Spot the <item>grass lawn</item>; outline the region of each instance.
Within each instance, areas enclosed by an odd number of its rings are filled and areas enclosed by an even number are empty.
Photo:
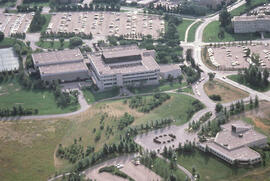
[[[180,41],[184,41],[185,39],[185,33],[189,25],[193,23],[194,22],[193,20],[189,20],[183,19],[182,23],[178,25],[177,30],[178,30],[179,38]]]
[[[69,43],[68,41],[64,41],[63,47],[61,47],[61,45],[60,41],[54,41],[53,45],[51,42],[52,41],[42,41],[44,42],[39,41],[39,42],[34,43],[39,47],[46,49],[55,49],[64,48],[64,49],[69,47]]]
[[[53,15],[49,14],[44,14],[42,15],[46,18],[46,22],[42,27],[41,32],[45,32],[47,28],[49,23],[50,23],[51,17]]]
[[[182,82],[181,84],[177,81],[173,82],[169,82],[167,81],[165,82],[160,82],[160,84],[158,85],[142,86],[143,87],[130,88],[129,90],[133,93],[137,94],[148,93],[160,92],[165,91],[176,89],[177,89],[187,86],[187,84],[186,82]]]
[[[37,6],[48,7],[49,6],[49,2],[33,2],[29,3],[22,3],[25,5],[33,6]]]
[[[219,33],[221,28],[220,27],[220,22],[218,21],[214,21],[210,23],[209,23],[204,30],[203,35],[203,41],[206,42],[221,42],[238,41],[250,40],[259,39],[261,35],[252,33],[238,34],[230,34],[224,31],[224,37],[222,40],[218,35]]]
[[[93,90],[86,88],[88,89],[83,89],[83,93],[85,98],[89,105],[90,104],[100,100],[114,97],[119,95],[120,91],[119,92],[119,88],[116,88],[108,90],[97,92],[91,91]]]
[[[235,75],[230,75],[226,77],[240,84],[242,84],[250,88],[260,92],[265,92],[270,90],[270,84],[266,87],[265,88],[257,87],[251,85],[247,83],[244,83],[244,84],[238,81],[238,75],[237,74]]]
[[[23,180],[32,181],[43,180],[47,180],[49,175],[54,175],[55,171],[54,163],[54,159],[53,155],[56,147],[59,143],[71,124],[70,120],[51,120],[47,121],[41,120],[29,121],[19,120],[21,121],[7,122],[0,122],[0,136],[1,134],[0,143],[0,176],[2,181],[9,180]]]
[[[225,103],[230,102],[248,97],[249,95],[248,93],[240,89],[230,85],[222,81],[218,80],[212,80],[214,81],[209,81],[204,84],[204,90],[208,96],[215,94],[216,95],[220,95],[221,97],[221,103]]]
[[[37,108],[39,109],[39,113],[37,113],[42,115],[46,114],[55,114],[71,112],[77,110],[79,107],[79,105],[69,106],[68,107],[63,109],[59,107],[56,105],[54,96],[52,92],[46,91],[42,91],[36,90],[38,91],[27,90],[21,87],[17,81],[15,80],[9,80],[9,81],[1,83],[0,86],[1,87],[0,92],[0,108],[4,108],[8,107],[11,108],[16,105],[22,105],[22,107],[27,108],[33,108],[33,109]]]
[[[16,1],[12,2],[9,1],[5,3],[0,3],[0,8],[13,7],[16,5]]]
[[[195,34],[197,29],[200,25],[202,22],[200,21],[196,23],[190,28],[188,35],[188,37],[187,41],[189,42],[193,42],[195,39]]]
[[[251,0],[250,3],[250,4],[248,7],[247,4],[245,4],[231,11],[230,14],[233,16],[238,16],[247,12],[249,10],[246,8],[250,8],[252,9],[256,7],[265,3],[266,3],[266,4],[270,2],[267,0]]]
[[[0,44],[0,48],[3,48],[12,47],[15,42],[15,40],[11,38],[3,38],[5,39],[1,41]]]

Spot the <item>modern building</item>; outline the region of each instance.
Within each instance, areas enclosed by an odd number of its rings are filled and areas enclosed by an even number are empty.
[[[210,152],[218,157],[231,164],[253,164],[257,163],[261,161],[261,157],[259,153],[248,147],[259,147],[267,145],[267,137],[259,133],[254,130],[253,126],[247,124],[242,121],[234,121],[234,122],[226,124],[222,126],[222,131],[219,132],[214,139],[203,143],[198,143],[198,146],[201,150]]]
[[[206,6],[210,8],[216,8],[223,3],[229,4],[230,3],[234,1],[235,0],[192,0],[195,2],[200,5]]]
[[[32,55],[32,57],[35,69],[40,72],[41,79],[46,81],[59,80],[62,82],[90,79],[89,71],[84,61],[83,55],[81,53],[79,49],[74,49],[72,50],[68,50],[49,52],[36,53]]]
[[[236,33],[246,33],[265,32],[270,32],[270,15],[260,15],[256,16],[235,16],[232,20],[232,22],[235,34]]]
[[[103,48],[101,52],[93,53],[89,55],[90,67],[92,78],[95,83],[100,89],[104,89],[109,88],[116,86],[122,87],[123,86],[134,86],[149,85],[158,84],[159,82],[160,67],[155,60],[155,51],[153,50],[140,49],[136,46],[118,46],[120,47],[108,48]]]

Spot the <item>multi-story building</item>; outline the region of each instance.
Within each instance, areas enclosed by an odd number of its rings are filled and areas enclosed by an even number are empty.
[[[148,85],[159,84],[159,78],[160,68],[155,59],[155,51],[153,50],[140,49],[136,46],[121,46],[113,48],[104,49],[100,52],[89,54],[90,67],[92,78],[95,83],[100,89],[104,89],[109,88],[116,86],[122,87],[123,86],[131,86]]]
[[[267,137],[255,131],[251,125],[247,124],[242,121],[237,121],[235,122],[226,124],[222,126],[222,130],[216,135],[215,139],[202,143],[198,143],[198,146],[201,150],[210,152],[218,157],[231,164],[253,164],[257,163],[261,161],[261,157],[259,153],[248,147],[259,147],[267,145]]]
[[[81,53],[79,49],[74,49],[72,50],[68,50],[49,52],[36,53],[32,55],[32,57],[35,69],[40,72],[41,79],[46,81],[59,80],[62,82],[89,79],[90,77],[89,71],[84,61],[83,55]]]
[[[235,16],[232,20],[232,22],[235,34],[236,33],[246,33],[265,32],[269,32],[270,30],[270,16],[268,15],[260,15],[256,16]]]

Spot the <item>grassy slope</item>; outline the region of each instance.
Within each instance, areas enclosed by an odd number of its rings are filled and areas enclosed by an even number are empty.
[[[241,90],[222,81],[218,80],[214,80],[213,82],[209,81],[204,84],[204,89],[207,95],[209,96],[214,94],[219,95],[220,95],[222,99],[221,103],[231,102],[240,99],[244,99],[242,98],[248,97],[249,94],[248,93]]]
[[[186,20],[184,18],[182,22],[179,26],[178,24],[177,31],[178,29],[179,39],[180,41],[184,41],[185,39],[185,33],[189,25],[193,23],[193,20]]]
[[[46,41],[42,42],[38,41],[40,42],[36,42],[36,45],[42,48],[47,49],[57,49],[61,48],[61,44],[60,41],[54,41],[54,43],[52,47],[51,41]],[[63,47],[64,49],[69,47],[69,42],[67,41],[65,41],[63,45]]]
[[[136,94],[146,93],[150,93],[157,92],[165,91],[181,88],[187,86],[187,84],[188,83],[184,82],[180,84],[178,83],[180,82],[167,83],[169,82],[162,82],[158,85],[148,86],[144,86],[137,88],[130,88],[130,91]]]
[[[269,83],[268,87],[264,88],[262,88],[258,87],[260,88],[252,86],[249,84],[244,84],[242,85],[244,85],[250,88],[260,92],[265,92],[269,90],[270,90],[270,85]],[[240,84],[242,84],[242,83],[239,82],[238,79],[238,75],[230,75],[226,77],[228,77],[228,78],[234,81],[239,83]]]
[[[119,95],[119,89],[107,90],[102,92],[98,92],[94,93],[94,92],[88,89],[83,89],[83,93],[86,100],[90,105],[92,103],[103,99],[115,97],[115,96]]]
[[[188,35],[188,37],[187,41],[189,42],[193,42],[195,39],[195,34],[197,29],[202,22],[200,21],[196,23],[190,28]]]
[[[58,121],[25,121],[21,121],[8,123],[0,122],[1,135],[6,136],[0,139],[0,145],[1,149],[0,156],[0,170],[1,168],[0,176],[2,181],[9,180],[25,180],[30,181],[43,180],[47,180],[49,175],[54,175],[55,171],[53,154],[56,147],[64,135],[66,130],[70,127],[70,121],[66,120]]]
[[[220,31],[220,22],[218,21],[214,21],[210,23],[209,23],[204,30],[203,35],[203,41],[206,42],[220,42],[237,41],[252,40],[260,38],[260,35],[258,34],[247,33],[243,34],[230,34],[224,31],[224,38],[222,39],[218,37],[218,35]]]
[[[26,108],[38,108],[39,110],[39,114],[53,114],[64,113],[73,111],[77,110],[79,105],[75,106],[70,106],[64,109],[62,109],[56,105],[53,93],[48,91],[30,91],[22,88],[16,81],[12,80],[11,81],[5,82],[0,84],[1,89],[0,92],[0,108],[5,108],[7,107],[11,108],[15,105],[21,105]]]

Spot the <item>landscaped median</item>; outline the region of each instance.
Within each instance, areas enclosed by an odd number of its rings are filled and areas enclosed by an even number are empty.
[[[193,42],[195,40],[195,36],[197,28],[203,23],[200,21],[199,21],[197,22],[194,24],[193,24],[188,33],[188,36],[187,41],[189,42]]]
[[[185,39],[185,34],[187,30],[187,29],[189,26],[190,25],[195,21],[193,20],[183,19],[181,23],[177,26],[178,33],[179,35],[179,39],[180,41],[184,41]]]

